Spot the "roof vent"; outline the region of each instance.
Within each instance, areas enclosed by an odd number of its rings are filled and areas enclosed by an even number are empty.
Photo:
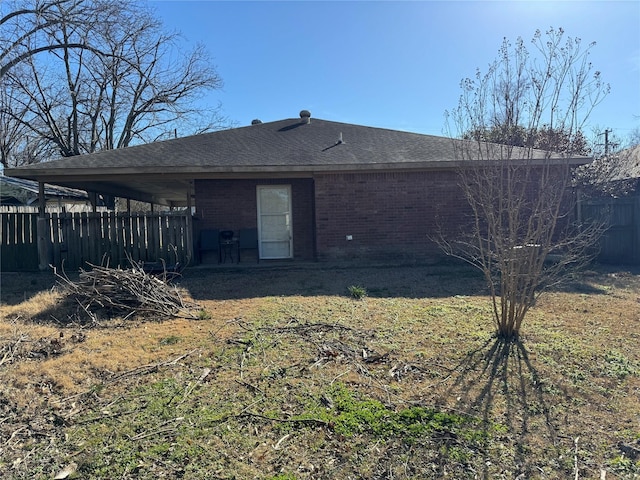
[[[259,119],[255,119],[251,121],[251,125],[255,125],[262,124],[262,121]]]
[[[302,110],[300,113],[301,123],[304,123],[309,124],[310,122],[311,113],[307,110]]]

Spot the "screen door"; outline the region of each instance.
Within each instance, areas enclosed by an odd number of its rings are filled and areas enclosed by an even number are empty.
[[[282,186],[270,185],[268,186],[257,186],[257,193],[258,221],[260,258],[265,259],[277,259],[292,258],[292,237],[291,214],[291,187],[287,185]]]

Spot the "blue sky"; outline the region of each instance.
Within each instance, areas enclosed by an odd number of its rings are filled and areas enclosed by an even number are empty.
[[[482,71],[496,56],[504,36],[514,41],[519,35],[528,42],[536,30],[562,26],[568,36],[581,38],[585,45],[595,40],[590,59],[611,87],[611,93],[590,117],[589,128],[612,129],[617,137],[624,138],[640,125],[640,1],[462,1],[432,2],[333,1],[288,1],[276,2],[152,0],[151,4],[168,29],[181,31],[188,42],[205,44],[224,82],[224,88],[209,99],[212,105],[221,102],[224,114],[241,127],[257,117],[264,122],[296,117],[301,109],[309,109],[315,118],[438,135],[443,135],[444,112],[457,106],[461,78],[473,76],[478,66]]]

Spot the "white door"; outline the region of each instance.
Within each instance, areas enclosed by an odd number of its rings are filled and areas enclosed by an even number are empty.
[[[291,196],[291,187],[286,185],[257,186],[257,199],[259,246],[260,259],[277,259],[292,258]]]

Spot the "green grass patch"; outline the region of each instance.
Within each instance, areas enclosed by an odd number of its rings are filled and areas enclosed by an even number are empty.
[[[606,376],[622,380],[630,375],[636,375],[639,369],[637,365],[620,352],[616,350],[610,350],[605,354],[601,372]]]
[[[174,335],[166,337],[160,339],[159,342],[160,345],[174,345],[180,342],[181,341],[181,337]]]
[[[299,419],[316,418],[329,424],[336,433],[346,436],[352,436],[360,434],[370,434],[379,438],[397,437],[407,442],[426,436],[450,434],[469,442],[484,442],[490,433],[477,420],[471,417],[454,413],[443,412],[436,409],[419,406],[397,409],[389,407],[376,399],[358,398],[355,393],[342,384],[336,383],[328,389],[325,402],[320,404],[310,415],[301,415]],[[329,402],[330,407],[321,408]]]
[[[367,296],[367,292],[366,288],[358,285],[350,285],[347,290],[350,296],[355,299],[360,300],[366,297]]]

